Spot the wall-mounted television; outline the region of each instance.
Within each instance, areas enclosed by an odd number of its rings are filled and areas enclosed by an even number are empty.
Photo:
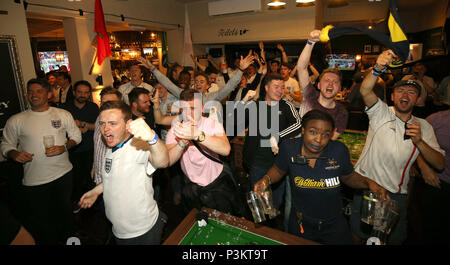
[[[355,70],[356,61],[355,56],[356,55],[344,54],[330,54],[326,55],[326,60],[329,64],[329,68],[336,68],[340,70]]]
[[[40,68],[46,73],[47,73],[54,70],[58,71],[60,66],[65,65],[67,68],[69,72],[70,70],[69,61],[67,51],[58,51],[60,52],[52,51],[49,51],[45,52],[38,52],[40,63]],[[62,55],[64,56],[58,57],[57,55],[58,53]]]

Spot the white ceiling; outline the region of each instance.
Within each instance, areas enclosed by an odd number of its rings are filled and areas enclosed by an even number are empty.
[[[62,19],[58,17],[47,17],[43,19],[39,14],[35,14],[31,12],[27,12],[28,24],[30,36],[35,37],[39,37],[64,38],[64,33],[62,23]],[[440,0],[398,0],[399,9],[405,11],[431,5]],[[124,23],[120,25],[119,24],[115,25],[108,23],[107,30],[110,31],[131,30],[128,24]],[[175,0],[181,3],[188,4],[198,2],[208,2],[219,1],[217,0]],[[369,0],[347,0],[350,4],[351,7],[351,3],[364,2]],[[296,2],[294,0],[285,0],[288,4]],[[115,0],[118,1],[125,1],[132,2],[136,0]],[[264,2],[268,2],[271,0],[260,0]],[[383,1],[389,1],[387,0],[380,0]],[[328,0],[322,0],[326,2]]]

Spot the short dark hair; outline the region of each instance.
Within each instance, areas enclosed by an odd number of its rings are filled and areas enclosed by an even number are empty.
[[[57,75],[55,71],[51,71],[47,73],[46,76],[47,78],[52,75],[56,78],[56,74]]]
[[[278,60],[272,59],[271,61],[270,59],[270,64],[274,63],[278,64],[279,67],[280,63]]]
[[[180,76],[184,74],[184,75],[188,75],[191,76],[190,72],[187,70],[182,70],[179,75],[180,75]]]
[[[100,95],[101,99],[104,95],[112,94],[114,94],[120,99],[122,99],[122,93],[117,89],[113,87],[109,86],[104,88],[103,88],[100,93]]]
[[[73,86],[74,91],[76,91],[78,86],[83,85],[88,87],[90,92],[91,90],[92,92],[92,87],[90,83],[88,81],[84,80],[79,80],[81,81],[77,81]]]
[[[272,73],[268,75],[265,80],[265,85],[269,86],[272,81],[275,80],[282,80],[284,81],[283,77],[280,74],[276,73]]]
[[[208,66],[205,70],[205,74],[209,75],[212,74],[219,74],[219,71],[216,69],[212,67]]]
[[[141,71],[142,72],[143,72],[143,68],[140,64],[136,62],[137,63],[133,63],[128,66],[128,69],[131,69],[131,67],[136,66],[138,66]]]
[[[155,85],[160,84],[160,82],[156,79],[152,79],[149,83],[152,87],[157,86]]]
[[[125,122],[126,122],[131,119],[132,119],[132,114],[130,106],[129,106],[125,103],[122,101],[107,101],[109,102],[105,102],[100,108],[100,113],[104,111],[113,109],[117,109],[121,110]]]
[[[305,114],[302,118],[302,128],[306,128],[307,124],[312,120],[321,120],[330,123],[332,131],[334,131],[335,127],[335,123],[333,117],[328,113],[324,111],[316,109],[313,109]]]
[[[58,72],[58,76],[62,76],[64,79],[69,81],[70,84],[71,82],[71,76],[66,72]]]
[[[319,82],[326,73],[332,73],[338,76],[341,83],[342,81],[342,73],[339,69],[333,68],[328,68],[323,71],[322,72],[319,76]]]
[[[209,85],[209,77],[206,73],[200,72],[198,72],[194,74],[194,79],[198,77],[199,76],[203,76],[206,80],[206,81]]]
[[[182,91],[180,95],[180,100],[187,101],[192,101],[194,98],[195,93],[199,93],[193,89],[186,89]]]
[[[283,62],[282,64],[281,62],[281,66],[284,66],[290,69],[291,71],[293,69],[293,65],[292,64],[287,62]]]
[[[147,89],[139,87],[134,87],[128,95],[128,97],[130,105],[134,102],[138,102],[139,96],[142,94],[148,94],[150,93]]]
[[[29,89],[32,84],[37,84],[43,87],[48,92],[50,92],[51,88],[50,85],[47,80],[38,78],[32,78],[34,79],[30,79],[27,83],[27,90]]]

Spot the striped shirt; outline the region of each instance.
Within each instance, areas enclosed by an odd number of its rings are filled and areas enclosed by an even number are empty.
[[[93,139],[94,139],[94,160],[93,164],[94,174],[94,181],[97,185],[103,181],[102,176],[102,171],[103,161],[106,154],[107,148],[102,139],[102,136],[100,130],[98,116],[95,122],[95,127]]]

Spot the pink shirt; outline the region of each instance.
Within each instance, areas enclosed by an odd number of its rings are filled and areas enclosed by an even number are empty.
[[[201,186],[205,186],[211,183],[219,176],[223,169],[223,165],[211,160],[205,156],[191,143],[186,149],[180,159],[181,167],[186,176],[193,182]],[[199,125],[199,129],[209,136],[215,136],[226,135],[222,125],[214,119],[210,118],[202,117]],[[173,132],[173,128],[171,128],[166,137],[166,144],[171,144],[178,143]],[[212,156],[218,158],[218,155],[212,152],[206,148],[200,145],[203,149],[205,151]]]

